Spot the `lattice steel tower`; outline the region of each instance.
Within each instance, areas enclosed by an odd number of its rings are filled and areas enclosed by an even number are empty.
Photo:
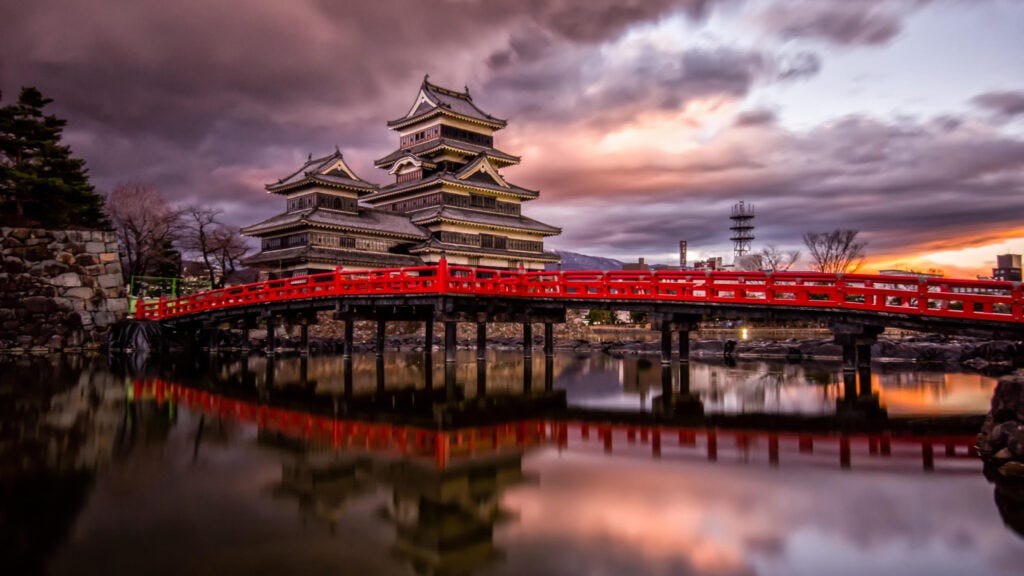
[[[734,244],[734,253],[737,258],[745,255],[751,251],[751,243],[754,239],[754,226],[752,222],[755,216],[753,204],[747,205],[742,201],[732,206],[732,212],[730,218],[732,222],[730,228],[732,235],[730,239]]]

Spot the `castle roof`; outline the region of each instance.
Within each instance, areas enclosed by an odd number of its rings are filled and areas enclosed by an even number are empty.
[[[409,213],[412,222],[421,226],[444,221],[468,224],[489,228],[530,231],[539,233],[543,235],[556,235],[561,233],[561,229],[521,215],[505,215],[470,209],[457,208],[448,206],[436,206]]]
[[[349,266],[382,266],[397,267],[422,265],[422,260],[416,256],[390,253],[365,252],[353,250],[343,250],[310,246],[299,246],[291,248],[267,252],[260,252],[243,260],[244,265],[269,264],[292,261],[337,263],[342,262]]]
[[[274,193],[285,193],[292,192],[310,185],[321,185],[352,190],[361,195],[371,193],[377,190],[377,186],[360,178],[347,166],[340,151],[336,150],[331,154],[317,158],[309,157],[302,167],[285,177],[265,186],[268,191]]]
[[[503,257],[524,260],[557,263],[561,261],[561,257],[557,253],[545,252],[538,253],[474,247],[457,244],[447,243],[433,237],[426,241],[409,248],[409,252],[413,254],[420,254],[430,252],[443,252],[449,254],[459,254],[477,256]]]
[[[303,211],[289,212],[275,216],[258,223],[243,228],[241,232],[248,236],[264,236],[275,232],[298,227],[315,227],[347,230],[375,235],[394,236],[410,239],[421,239],[430,236],[428,232],[420,228],[405,215],[361,207],[358,214],[341,212],[314,207]]]
[[[407,148],[397,150],[386,156],[374,161],[377,168],[387,169],[395,162],[407,154],[418,156],[423,156],[446,149],[462,152],[474,156],[482,153],[493,160],[498,161],[506,165],[516,164],[520,162],[520,158],[494,148],[447,138],[438,138]]]
[[[483,111],[474,104],[468,90],[461,92],[439,86],[428,81],[429,76],[425,76],[416,99],[406,115],[388,122],[389,127],[398,129],[438,115],[444,115],[487,126],[493,129],[499,129],[507,126],[507,121],[493,116]]]

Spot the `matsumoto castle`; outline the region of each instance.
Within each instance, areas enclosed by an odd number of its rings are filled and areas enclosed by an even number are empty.
[[[268,192],[286,197],[286,212],[242,229],[243,234],[261,239],[261,251],[245,261],[271,277],[285,277],[333,270],[338,266],[353,269],[411,266],[435,263],[443,256],[453,264],[509,269],[543,270],[546,264],[559,262],[559,255],[544,251],[544,237],[560,234],[561,229],[521,215],[521,203],[537,198],[540,192],[510,184],[498,170],[519,163],[520,158],[494,148],[494,132],[507,126],[507,121],[481,111],[466,91],[460,92],[431,84],[426,76],[407,114],[386,124],[399,134],[399,148],[374,163],[395,179],[383,187],[363,180],[350,169],[339,151],[319,158],[310,157],[300,169],[265,187]]]

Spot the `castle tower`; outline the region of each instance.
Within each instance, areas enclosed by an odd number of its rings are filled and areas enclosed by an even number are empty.
[[[435,263],[445,254],[450,263],[516,270],[521,264],[528,270],[543,270],[545,264],[560,262],[558,255],[544,251],[544,237],[560,234],[560,229],[521,215],[521,203],[538,198],[539,192],[511,184],[498,172],[502,168],[518,164],[520,158],[494,148],[494,134],[508,123],[479,109],[467,90],[459,92],[433,84],[425,77],[407,114],[387,123],[399,136],[399,149],[375,162],[376,166],[394,177],[393,182],[360,199],[379,211],[407,215],[413,223],[428,230],[431,238],[407,250],[427,263]]]
[[[260,270],[266,277],[277,278],[331,271],[337,266],[359,269],[420,265],[421,260],[405,251],[405,247],[423,242],[428,236],[426,231],[413,224],[404,216],[370,209],[360,205],[360,201],[377,190],[377,186],[358,177],[345,162],[340,151],[317,158],[310,157],[296,171],[266,186],[267,192],[285,199],[286,212],[241,229],[242,234],[261,239],[261,251],[243,261],[246,265]]]

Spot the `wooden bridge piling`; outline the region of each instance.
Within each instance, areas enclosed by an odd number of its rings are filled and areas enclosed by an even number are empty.
[[[485,320],[478,320],[476,327],[476,387],[478,396],[486,395],[487,382],[486,384],[487,372],[486,356],[487,342],[487,324]]]
[[[266,317],[267,336],[266,355],[271,358],[275,353],[276,349],[276,319],[272,314]]]

